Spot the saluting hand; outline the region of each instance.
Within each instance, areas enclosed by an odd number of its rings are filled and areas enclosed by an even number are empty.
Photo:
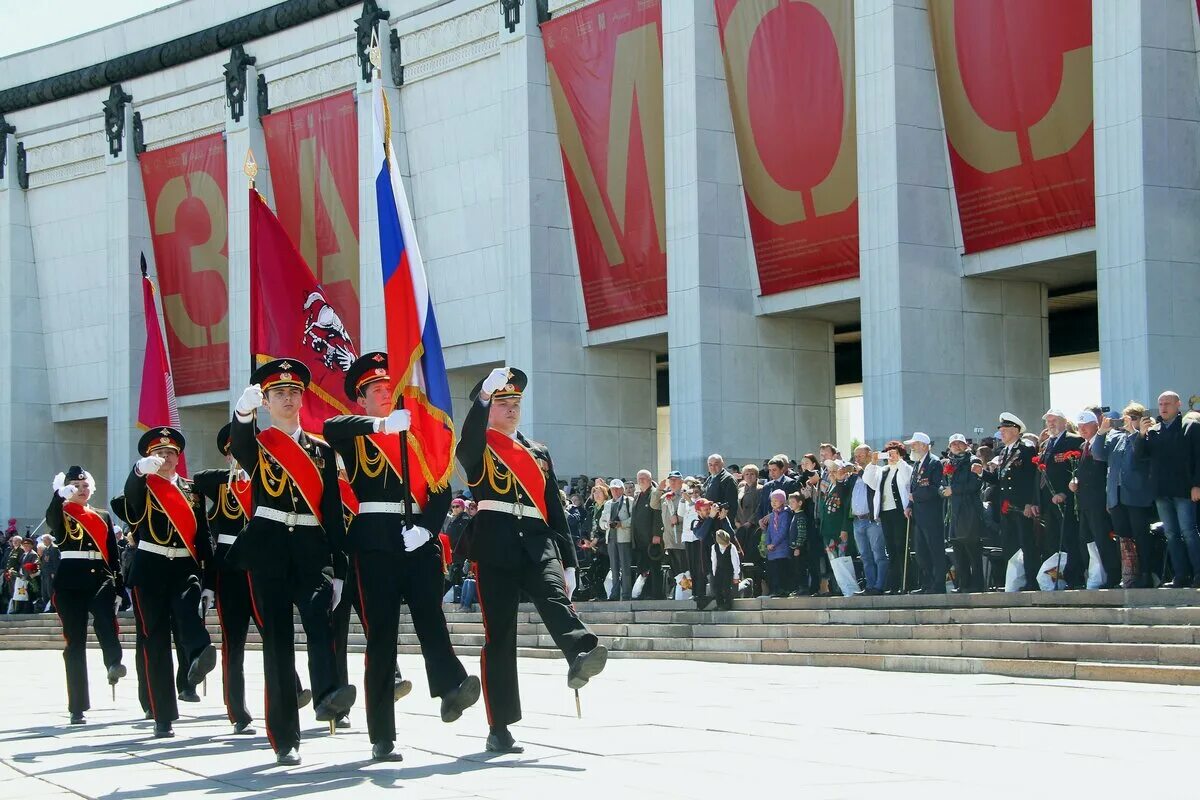
[[[481,399],[490,400],[492,394],[496,391],[504,387],[508,382],[508,368],[500,367],[492,370],[490,374],[484,380],[480,392]]]
[[[264,395],[260,385],[258,384],[252,384],[245,389],[236,404],[235,409],[240,416],[247,416],[253,413],[263,405]]]
[[[411,423],[411,413],[406,409],[395,409],[384,419],[383,426],[384,433],[392,434],[404,432],[409,430]]]
[[[57,491],[58,496],[67,501],[71,500],[78,490],[73,484],[66,484]]]
[[[144,476],[158,472],[165,462],[163,458],[151,455],[139,459],[136,465],[136,469],[139,475]]]

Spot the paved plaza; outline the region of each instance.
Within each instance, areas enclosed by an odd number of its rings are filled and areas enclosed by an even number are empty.
[[[543,659],[521,660],[525,721],[513,730],[528,747],[524,755],[491,756],[482,751],[487,722],[481,705],[450,726],[440,722],[418,657],[402,656],[401,666],[417,687],[398,707],[403,764],[372,764],[361,705],[352,713],[353,728],[331,737],[306,708],[301,768],[277,768],[262,732],[254,738],[232,738],[220,701],[219,670],[213,673],[202,703],[183,706],[174,740],[152,740],[151,723],[140,719],[132,676],[120,685],[115,705],[102,681],[99,652],[89,652],[94,702],[87,727],[68,728],[60,654],[50,651],[1,651],[0,783],[7,797],[178,798],[299,797],[352,789],[356,798],[394,788],[404,800],[443,798],[773,798],[1008,798],[1020,796],[1119,797],[1134,792],[1144,780],[1186,768],[1200,743],[1200,688],[881,672],[851,669],[734,665],[676,661],[616,659],[582,694],[583,720],[576,719],[572,694],[565,687],[565,662]],[[262,674],[259,653],[247,654],[251,710],[261,707]],[[352,657],[352,674],[361,686],[361,657]]]

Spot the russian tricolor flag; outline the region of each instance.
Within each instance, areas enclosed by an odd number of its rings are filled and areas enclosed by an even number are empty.
[[[373,82],[373,161],[378,169],[376,180],[377,214],[384,293],[389,371],[393,379],[394,403],[411,411],[412,421],[408,439],[410,454],[415,458],[425,483],[436,488],[448,485],[453,469],[454,435],[450,389],[432,302],[407,198],[390,139],[390,116],[380,79]],[[413,474],[414,490],[421,481]]]

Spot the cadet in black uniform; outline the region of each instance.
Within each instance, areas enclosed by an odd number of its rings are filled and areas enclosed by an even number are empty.
[[[456,453],[478,505],[469,543],[469,556],[477,565],[477,583],[485,629],[485,642],[481,656],[485,703],[490,729],[486,747],[493,752],[524,752],[507,728],[521,719],[516,663],[516,625],[518,604],[523,592],[532,600],[555,642],[569,662],[568,688],[579,689],[606,666],[607,650],[577,616],[568,598],[574,590],[576,558],[549,453],[545,446],[525,439],[517,430],[520,419],[520,401],[528,379],[521,370],[497,368],[474,389]]]
[[[345,379],[346,395],[361,406],[369,416],[339,416],[326,421],[323,431],[344,462],[359,509],[349,528],[348,539],[360,596],[360,615],[366,635],[366,685],[368,729],[374,760],[402,760],[394,750],[395,724],[392,691],[401,603],[406,600],[424,659],[431,696],[441,698],[441,718],[447,723],[458,719],[480,696],[480,681],[468,675],[453,650],[441,604],[444,587],[443,563],[437,534],[448,511],[452,495],[448,485],[439,489],[427,485],[415,460],[409,473],[421,482],[410,489],[401,481],[400,436],[406,436],[410,421],[407,409],[392,410],[392,386],[385,353],[374,352],[363,355],[350,366]],[[413,526],[405,528],[404,501],[409,497]]]
[[[1004,411],[999,417],[999,435],[1004,445],[997,449],[999,464],[995,471],[985,470],[982,464],[973,464],[971,470],[985,482],[996,487],[991,496],[991,503],[999,503],[1003,554],[1006,562],[1020,549],[1023,555],[1026,580],[1023,591],[1038,590],[1037,577],[1041,562],[1036,542],[1035,520],[1039,514],[1040,475],[1034,459],[1038,450],[1020,439],[1025,424],[1013,414]]]
[[[114,684],[128,673],[123,664],[116,613],[121,601],[122,585],[115,533],[109,514],[87,505],[95,489],[94,478],[79,466],[71,466],[66,472],[57,474],[53,481],[54,494],[45,515],[46,524],[60,547],[61,561],[53,583],[53,603],[62,623],[70,723],[74,725],[86,723],[84,714],[90,707],[86,658],[87,626],[89,611],[93,618],[93,629],[102,650],[109,683]]]
[[[128,579],[134,590],[135,615],[144,641],[143,659],[157,738],[173,737],[172,724],[179,716],[172,672],[171,641],[173,623],[189,664],[187,682],[194,687],[215,667],[216,653],[200,613],[204,600],[211,604],[214,592],[204,583],[206,566],[211,566],[211,545],[202,499],[195,493],[191,482],[176,474],[176,465],[186,442],[178,429],[166,427],[150,430],[139,440],[138,451],[142,456],[126,480],[124,493],[126,517],[136,530],[137,545]]]
[[[347,565],[343,547],[345,537],[334,452],[327,443],[302,430],[299,415],[310,372],[298,360],[278,359],[259,366],[237,404],[231,430],[232,454],[250,473],[254,511],[238,546],[250,574],[251,589],[264,644],[267,732],[279,764],[299,765],[300,728],[294,689],[295,656],[292,606],[298,607],[307,639],[308,662],[318,721],[333,721],[350,710],[357,690],[337,682],[331,612],[340,600]],[[255,411],[265,404],[271,414],[272,426],[258,433],[254,419]]]

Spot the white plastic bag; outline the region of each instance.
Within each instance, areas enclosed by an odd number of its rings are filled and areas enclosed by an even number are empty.
[[[691,578],[690,571],[686,571],[675,576],[675,583],[674,600],[689,600],[693,597],[691,589],[682,587],[685,579],[690,583]]]
[[[1103,566],[1097,542],[1092,541],[1087,544],[1089,560],[1086,576],[1086,588],[1090,590],[1103,588],[1107,582],[1107,575]]]
[[[454,602],[455,588],[451,587],[444,595],[442,600],[443,604],[450,604]]]
[[[632,599],[640,599],[647,581],[645,574],[639,573],[633,584],[631,595]]]
[[[605,578],[603,584],[606,598],[611,597],[614,580],[613,572],[610,569]]]
[[[852,596],[859,588],[852,557],[848,556],[835,557],[830,553],[829,558],[839,588],[844,596]]]
[[[1062,590],[1067,588],[1067,583],[1062,576],[1067,568],[1068,556],[1064,551],[1052,555],[1043,562],[1038,574],[1038,583],[1041,590],[1046,591]]]
[[[1025,574],[1023,558],[1023,551],[1018,549],[1013,556],[1009,559],[1006,570],[1005,592],[1019,592],[1025,586]]]
[[[29,600],[28,581],[22,577],[17,577],[14,582],[14,589],[13,600],[19,602],[25,602]]]

